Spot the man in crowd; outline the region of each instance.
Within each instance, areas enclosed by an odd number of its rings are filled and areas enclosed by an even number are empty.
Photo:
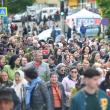
[[[20,103],[18,98],[14,90],[10,88],[2,87],[0,89],[0,110],[20,110]]]
[[[49,80],[49,76],[50,72],[49,65],[47,63],[43,62],[43,56],[42,51],[39,50],[35,52],[34,57],[34,61],[31,62],[26,65],[28,66],[32,66],[33,64],[34,68],[35,66],[37,70],[38,68],[37,72],[38,70],[38,74],[42,80],[47,81]]]
[[[71,109],[69,110],[110,110],[110,99],[108,97],[105,92],[104,92],[98,88],[99,84],[100,73],[95,69],[94,68],[91,68],[87,69],[84,73],[85,80],[85,84],[86,86],[72,98],[71,105]]]

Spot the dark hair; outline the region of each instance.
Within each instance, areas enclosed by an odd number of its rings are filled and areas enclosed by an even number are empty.
[[[93,78],[95,76],[100,76],[100,72],[94,68],[91,68],[87,69],[84,73],[84,77],[91,78]]]
[[[26,77],[30,78],[31,79],[36,79],[38,76],[38,72],[36,67],[33,66],[35,65],[28,66],[28,63],[23,69],[24,72]]]
[[[107,72],[105,79],[108,83],[110,79],[109,80],[110,74],[110,70],[108,71]]]
[[[50,78],[54,75],[56,75],[58,78],[58,74],[54,71],[50,73]]]
[[[20,73],[18,72],[16,72],[15,75],[19,75],[20,77]]]
[[[95,58],[96,54],[98,54],[99,53],[100,54],[98,51],[95,51],[92,53],[91,62],[93,65],[95,62]]]
[[[86,53],[85,52],[85,48],[88,47],[89,49],[89,55],[91,52],[91,48],[88,46],[84,46],[82,50],[82,54]]]
[[[54,55],[50,55],[49,58],[55,61],[55,56]]]
[[[72,71],[70,70],[76,69],[77,71],[77,67],[75,66],[71,66],[69,70]]]
[[[15,55],[11,56],[11,57],[9,61],[9,64],[12,70],[13,69],[15,68],[15,62],[18,57],[19,59],[19,56],[18,55]]]
[[[68,55],[70,59],[70,55],[68,54],[64,54],[64,60],[68,59],[67,58]]]
[[[86,53],[82,54],[82,62],[84,59],[84,55],[88,55],[89,57],[89,54],[84,54]]]
[[[1,87],[0,90],[0,100],[5,100],[14,101],[13,98],[12,89],[11,88]]]

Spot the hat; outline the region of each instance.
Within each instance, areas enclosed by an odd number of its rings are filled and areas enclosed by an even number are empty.
[[[84,73],[84,77],[88,78],[92,78],[96,76],[100,76],[100,72],[96,69],[94,68],[91,68],[87,69]]]
[[[0,100],[4,100],[13,101],[13,97],[12,90],[9,88],[5,88],[1,87],[0,90]]]

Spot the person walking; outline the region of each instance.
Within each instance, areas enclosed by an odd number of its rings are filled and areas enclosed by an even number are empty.
[[[100,74],[98,70],[97,72],[97,70],[93,68],[90,68],[84,72],[85,82],[85,87],[80,91],[73,97],[71,102],[71,106],[70,110],[110,110],[110,100],[106,94],[106,93],[99,89],[99,82]]]
[[[69,73],[69,75],[63,79],[62,84],[63,84],[66,96],[66,110],[69,110],[70,106],[70,100],[72,96],[73,95],[75,95],[71,92],[74,91],[75,89],[75,92],[77,88],[76,87],[77,84],[77,87],[80,82],[80,78],[78,74],[78,71],[76,67],[71,67]]]
[[[38,73],[35,67],[31,66],[29,67],[27,66],[23,68],[23,70],[25,74],[26,79],[28,82],[28,84],[26,85],[24,85],[24,103],[25,101],[24,106],[25,104],[24,109],[25,110],[51,110],[51,105],[49,93],[47,88],[45,84],[38,75]]]
[[[84,36],[85,38],[86,32],[86,28],[82,22],[81,28],[80,26],[80,31],[82,39]]]
[[[52,106],[51,110],[65,110],[66,105],[65,107],[65,101],[66,95],[65,94],[63,85],[59,82],[58,81],[58,75],[54,72],[50,74],[50,80],[47,84],[47,88],[48,88],[51,99]]]

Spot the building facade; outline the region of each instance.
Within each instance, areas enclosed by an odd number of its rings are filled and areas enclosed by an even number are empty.
[[[60,4],[60,0],[37,0],[35,1],[39,4],[45,4],[51,6],[59,6]]]

